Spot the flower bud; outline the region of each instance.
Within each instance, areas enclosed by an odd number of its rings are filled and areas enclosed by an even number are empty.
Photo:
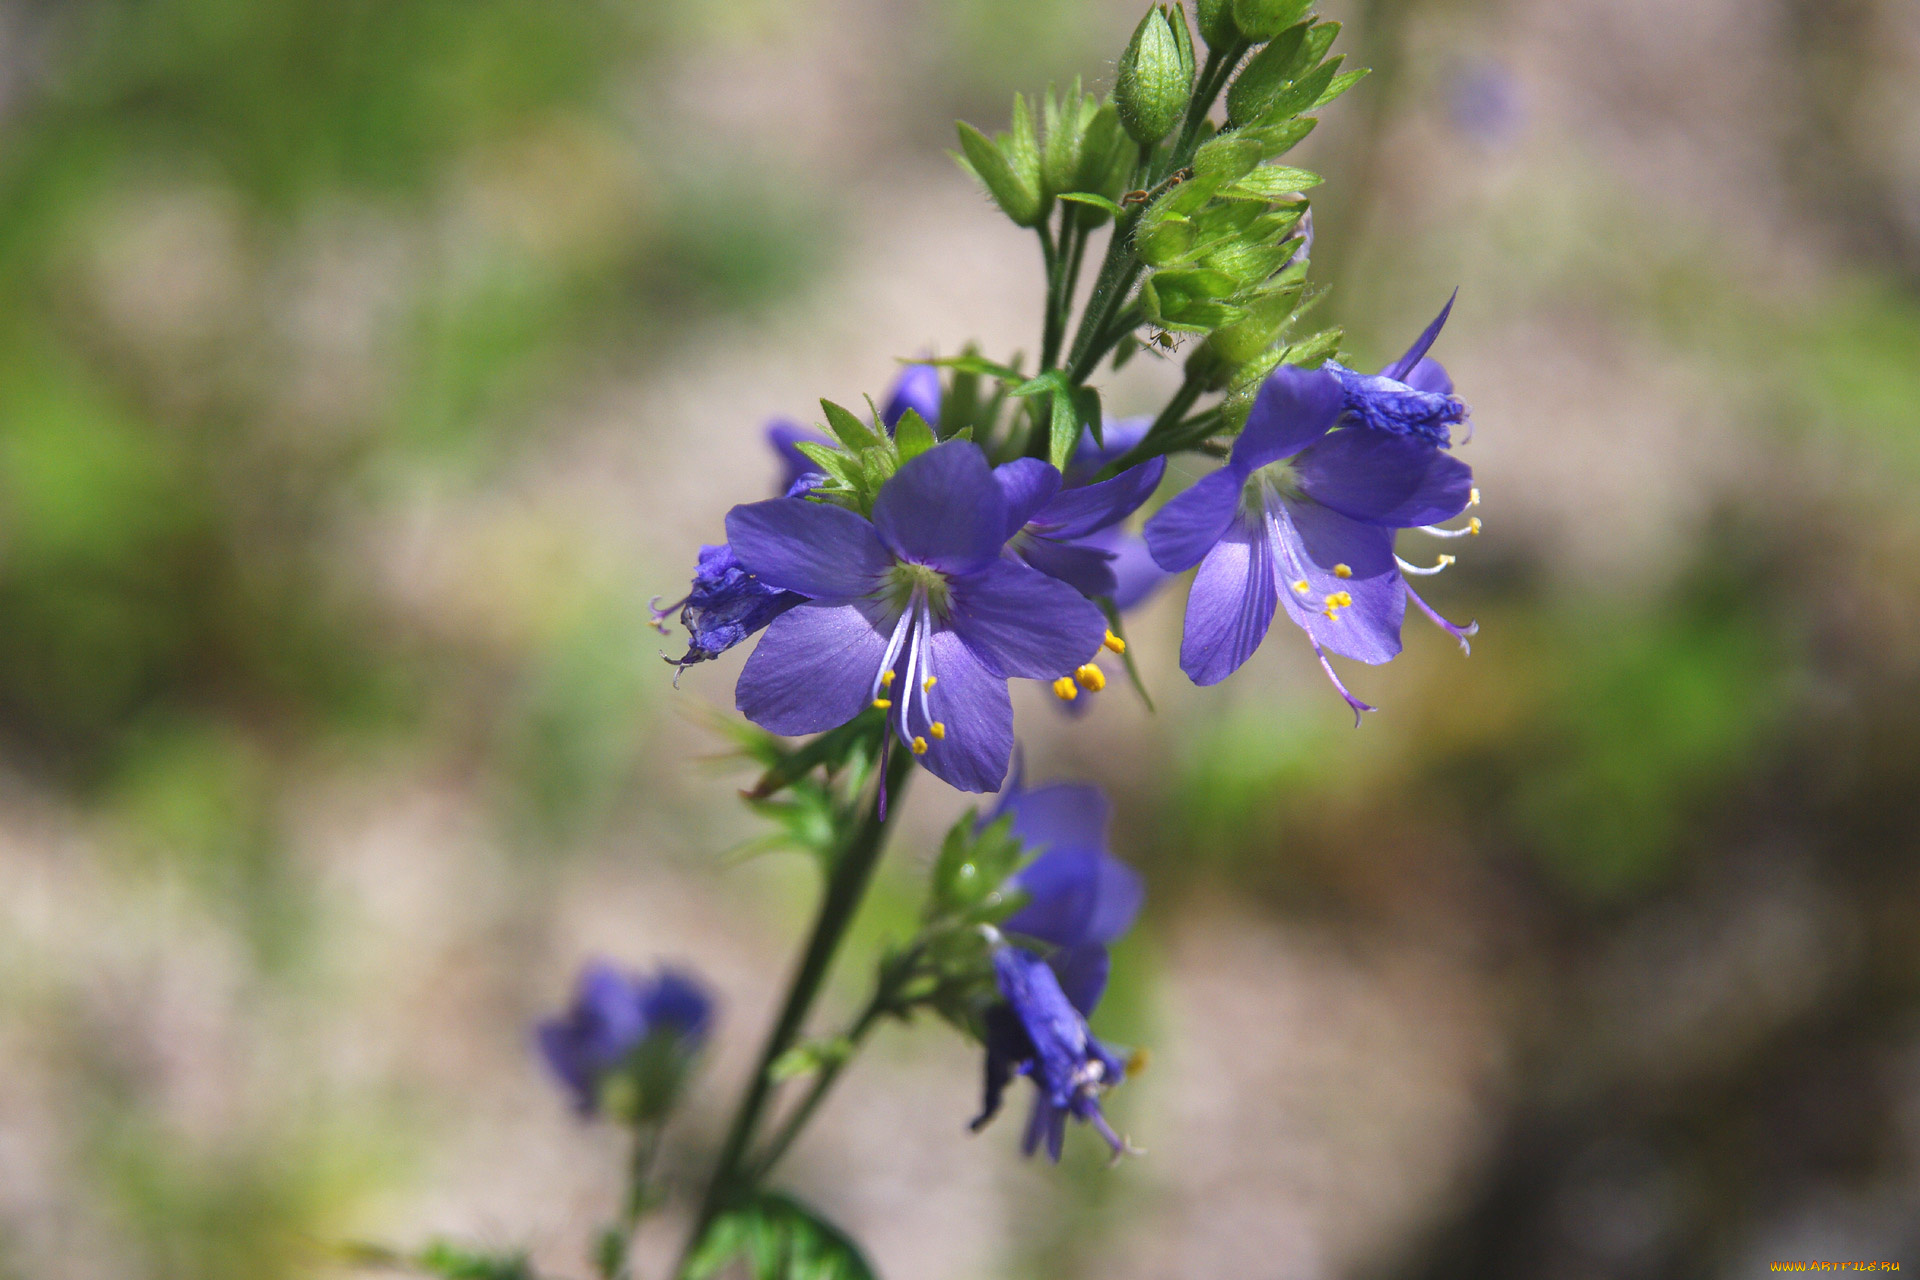
[[[1243,37],[1234,20],[1232,0],[1197,0],[1197,19],[1201,36],[1209,47],[1215,49],[1228,48],[1242,42]]]
[[[1143,147],[1159,142],[1175,129],[1187,107],[1192,93],[1193,63],[1190,36],[1186,37],[1184,13],[1172,20],[1164,7],[1150,10],[1139,24],[1121,60],[1114,95],[1120,119],[1128,134]],[[1175,33],[1176,20],[1182,34]]]
[[[1272,39],[1301,19],[1311,5],[1312,0],[1231,0],[1232,18],[1234,25],[1245,39],[1255,43]]]
[[[993,199],[1012,221],[1021,226],[1037,226],[1049,207],[1035,181],[1026,178],[1016,170],[1004,149],[972,126],[963,121],[956,124],[963,154],[957,158],[979,179]]]

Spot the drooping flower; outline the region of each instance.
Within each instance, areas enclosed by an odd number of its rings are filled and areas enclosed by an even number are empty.
[[[896,380],[882,409],[882,420],[889,431],[896,427],[908,409],[913,409],[931,426],[938,427],[942,397],[942,391],[938,367],[926,364],[907,365]]]
[[[994,955],[996,983],[1004,1000],[987,1011],[984,1106],[971,1127],[977,1131],[997,1114],[1007,1085],[1015,1075],[1028,1075],[1037,1091],[1022,1148],[1030,1156],[1044,1139],[1051,1157],[1058,1161],[1069,1116],[1091,1122],[1118,1153],[1126,1147],[1100,1114],[1099,1096],[1124,1078],[1124,1064],[1088,1029],[1087,1022],[1106,985],[1110,962],[1106,947],[1129,928],[1144,898],[1140,877],[1106,850],[1108,802],[1096,787],[1064,784],[1029,789],[1016,779],[984,823],[1012,814],[1011,833],[1038,855],[1011,879],[1028,900],[1000,925],[1003,932],[1054,947],[1045,958],[1025,946],[1002,945]]]
[[[986,1056],[983,1110],[969,1125],[976,1133],[998,1113],[1007,1086],[1015,1076],[1028,1076],[1036,1085],[1036,1097],[1022,1141],[1022,1151],[1029,1156],[1044,1142],[1050,1158],[1059,1161],[1068,1117],[1092,1124],[1118,1155],[1128,1147],[1106,1120],[1099,1105],[1102,1094],[1125,1078],[1125,1064],[1091,1032],[1086,1020],[1103,993],[1107,979],[1106,949],[1095,947],[1057,951],[1046,960],[1023,948],[1003,945],[993,955],[996,983],[1005,1001],[990,1008],[985,1016]]]
[[[1104,618],[1080,593],[1006,555],[1009,505],[980,448],[968,441],[949,441],[908,461],[880,488],[870,520],[844,508],[800,498],[783,498],[735,507],[726,518],[729,541],[744,567],[768,585],[806,597],[776,618],[743,669],[735,692],[738,710],[773,733],[796,735],[834,729],[870,706],[886,710],[898,736],[929,770],[963,791],[998,790],[1013,748],[1009,678],[1049,679],[1087,661],[1103,643]]]
[[[537,1043],[550,1069],[569,1092],[579,1113],[587,1117],[607,1110],[626,1120],[658,1118],[671,1104],[687,1063],[704,1043],[712,1020],[712,999],[701,984],[679,971],[664,968],[651,978],[595,962],[582,970],[573,1002],[564,1013],[538,1025]]]
[[[1313,372],[1283,366],[1264,383],[1226,465],[1168,503],[1146,526],[1147,544],[1159,566],[1174,572],[1200,564],[1189,596],[1181,654],[1181,667],[1197,685],[1215,684],[1240,667],[1264,639],[1279,603],[1308,635],[1324,670],[1356,714],[1372,709],[1349,693],[1331,669],[1328,651],[1375,665],[1397,656],[1408,588],[1393,546],[1398,529],[1431,527],[1464,511],[1473,496],[1471,469],[1443,451],[1449,424],[1463,420],[1464,410],[1447,389],[1428,391],[1397,381],[1406,375],[1439,389],[1445,372],[1424,356],[1446,312],[1380,376],[1364,377],[1327,367]],[[1472,632],[1445,622],[1414,595],[1420,606],[1458,638]]]
[[[1080,540],[1083,545],[1105,552],[1116,584],[1110,598],[1115,608],[1124,614],[1143,604],[1171,577],[1155,563],[1142,537],[1116,524],[1097,531]],[[1102,440],[1096,443],[1090,431],[1084,432],[1064,472],[1063,487],[1070,488],[1087,485],[1109,464],[1121,458],[1141,442],[1152,424],[1147,416],[1108,420],[1103,427]]]
[[[650,608],[655,627],[665,634],[667,618],[677,611],[689,635],[688,649],[681,657],[666,659],[680,669],[714,658],[771,623],[777,617],[803,600],[802,596],[767,585],[744,568],[727,543],[702,546],[689,594],[676,603],[660,607],[657,596]]]

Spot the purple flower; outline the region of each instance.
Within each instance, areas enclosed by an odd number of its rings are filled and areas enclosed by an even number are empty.
[[[1012,814],[1011,832],[1036,857],[1013,876],[1011,884],[1028,897],[1024,905],[1000,925],[1004,932],[1023,935],[1060,948],[1108,945],[1129,929],[1142,904],[1144,889],[1138,874],[1106,850],[1109,804],[1098,788],[1089,785],[1055,784],[1028,790],[1016,777],[984,824]]]
[[[688,649],[680,658],[667,660],[679,669],[716,657],[761,629],[804,599],[799,595],[767,585],[743,568],[727,543],[701,547],[696,571],[689,594],[677,603],[661,607],[656,599],[650,607],[655,628],[666,634],[666,620],[676,609],[689,635]]]
[[[1104,991],[1108,974],[1107,952],[1100,946],[1064,949],[1045,959],[1019,947],[1003,946],[993,955],[996,983],[1005,1001],[990,1008],[985,1017],[986,1060],[983,1110],[969,1125],[976,1133],[998,1113],[1006,1087],[1016,1075],[1028,1076],[1036,1085],[1036,1097],[1022,1141],[1023,1152],[1030,1156],[1044,1140],[1050,1158],[1059,1161],[1068,1117],[1092,1124],[1118,1156],[1129,1148],[1102,1115],[1099,1096],[1125,1077],[1125,1064],[1091,1033],[1086,1020]]]
[[[1308,635],[1326,673],[1356,713],[1372,709],[1346,691],[1326,658],[1329,651],[1374,665],[1396,656],[1409,589],[1393,547],[1397,529],[1432,526],[1465,510],[1473,495],[1470,468],[1442,451],[1445,413],[1421,423],[1404,414],[1387,427],[1389,394],[1373,384],[1388,384],[1454,404],[1444,370],[1423,356],[1438,330],[1437,320],[1402,358],[1360,389],[1333,367],[1311,372],[1283,366],[1264,383],[1226,465],[1174,499],[1148,522],[1145,536],[1156,562],[1171,572],[1200,564],[1188,600],[1180,666],[1197,685],[1216,684],[1241,666],[1264,639],[1279,603]],[[1437,390],[1429,393],[1394,380],[1408,375]],[[1472,629],[1456,627],[1427,612],[1463,641]]]
[[[1033,567],[1076,588],[1088,597],[1113,597],[1119,584],[1111,564],[1115,553],[1091,539],[1121,523],[1151,496],[1164,474],[1165,458],[1154,458],[1105,481],[1065,488],[1059,472],[1039,459],[1021,458],[994,469],[1008,507],[1008,549]]]
[[[1009,678],[1051,679],[1086,662],[1104,641],[1104,618],[1077,591],[1003,554],[1009,533],[1007,500],[981,450],[969,441],[950,441],[909,460],[880,488],[870,520],[844,508],[802,498],[783,498],[735,507],[726,518],[729,541],[744,567],[770,586],[806,597],[774,620],[740,674],[735,704],[749,719],[776,734],[795,735],[834,729],[870,706],[887,710],[898,735],[932,772],[963,791],[998,790],[1013,748]]]
[[[598,961],[582,969],[573,1002],[563,1014],[538,1025],[537,1042],[547,1064],[569,1092],[580,1115],[589,1116],[601,1111],[615,1078],[625,1078],[633,1087],[621,1108],[624,1118],[653,1118],[665,1112],[686,1063],[704,1042],[712,1019],[712,1000],[700,983],[669,968],[650,978],[627,973]]]
[[[916,364],[905,367],[897,379],[882,410],[882,420],[890,432],[909,409],[913,409],[931,426],[938,427],[942,397],[939,369],[933,365]]]
[[[1342,418],[1345,422],[1421,439],[1441,447],[1451,446],[1450,427],[1466,420],[1466,407],[1453,393],[1453,382],[1438,361],[1425,356],[1450,315],[1453,297],[1404,355],[1375,375],[1363,375],[1330,360],[1323,366],[1339,379],[1344,398]]]

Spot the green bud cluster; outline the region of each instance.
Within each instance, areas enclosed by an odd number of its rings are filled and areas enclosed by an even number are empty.
[[[880,425],[878,412],[870,406],[871,422],[864,422],[847,408],[823,399],[821,403],[828,431],[839,441],[839,446],[803,441],[795,446],[822,470],[827,479],[811,493],[869,516],[881,486],[906,462],[938,444],[940,438],[919,413],[909,408],[890,433]],[[971,429],[962,429],[945,438],[971,438]]]
[[[964,121],[957,124],[961,151],[955,158],[978,179],[1006,215],[1019,226],[1041,226],[1059,198],[1079,194],[1099,197],[1095,202],[1082,202],[1080,217],[1093,227],[1108,216],[1107,206],[1119,196],[1129,170],[1118,108],[1083,91],[1077,78],[1063,96],[1050,87],[1040,99],[1041,130],[1037,130],[1024,94],[1015,94],[1009,131],[990,138]]]

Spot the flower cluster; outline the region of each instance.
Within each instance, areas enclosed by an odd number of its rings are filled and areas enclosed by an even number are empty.
[[[625,972],[604,963],[592,963],[581,972],[573,1002],[564,1013],[538,1025],[537,1044],[550,1070],[562,1082],[582,1117],[605,1114],[629,1123],[657,1120],[671,1107],[688,1063],[704,1043],[712,1020],[712,998],[698,981],[679,971],[665,968],[651,978]]]

